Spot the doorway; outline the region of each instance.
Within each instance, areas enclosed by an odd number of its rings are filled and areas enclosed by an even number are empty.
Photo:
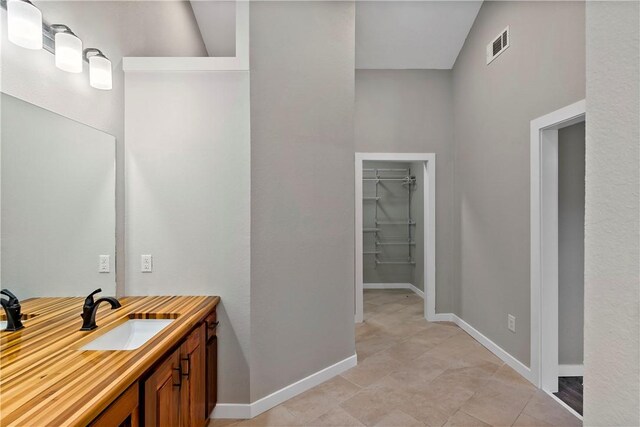
[[[585,101],[583,100],[531,121],[531,369],[538,386],[577,415],[581,412],[582,374],[582,336],[584,329],[582,315],[584,284],[584,142]],[[574,400],[557,398],[574,394]]]
[[[376,283],[368,284],[370,288],[392,287],[408,289],[424,297],[424,317],[428,320],[434,320],[435,314],[435,153],[355,153],[355,285],[355,322],[363,322],[364,316],[365,267],[367,279]],[[401,275],[404,282],[384,283],[392,270]],[[387,205],[386,210],[380,205],[384,194],[393,198],[398,197],[394,204]],[[417,278],[419,282],[410,283],[408,277]],[[398,216],[403,208],[406,216]],[[416,273],[416,265],[422,266]],[[412,211],[420,214],[412,216]]]

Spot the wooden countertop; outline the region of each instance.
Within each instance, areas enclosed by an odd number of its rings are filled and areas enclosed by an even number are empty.
[[[22,302],[22,313],[32,317],[24,322],[25,328],[17,332],[0,332],[0,426],[76,426],[88,424],[167,352],[171,349],[219,303],[219,297],[194,297],[158,296],[154,297],[127,297],[119,299],[123,307],[112,311],[107,303],[101,304],[96,317],[97,329],[87,332],[79,331],[83,321],[80,317],[84,298],[37,298]],[[79,347],[131,318],[176,318],[171,324],[138,349],[126,351],[80,351]]]

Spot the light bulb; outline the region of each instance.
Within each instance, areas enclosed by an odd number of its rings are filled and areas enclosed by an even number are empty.
[[[81,73],[83,68],[82,47],[82,41],[70,31],[60,31],[55,34],[55,63],[58,68],[65,71],[73,73]]]
[[[102,54],[98,54],[93,56],[89,57],[89,61],[90,85],[96,89],[107,90],[112,90],[112,72],[111,61]]]
[[[7,21],[8,39],[13,43],[19,46],[30,49],[42,49],[43,45],[42,15],[41,11],[29,2],[21,0],[9,0],[7,4]]]

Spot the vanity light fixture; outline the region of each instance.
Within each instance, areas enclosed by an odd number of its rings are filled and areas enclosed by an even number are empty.
[[[111,62],[98,48],[88,48],[84,50],[84,58],[89,64],[90,85],[96,89],[105,90],[112,90],[112,67]]]
[[[7,20],[8,40],[19,46],[29,49],[42,49],[43,45],[43,24],[41,11],[28,0],[8,0],[6,5],[7,9]]]
[[[37,50],[42,49],[54,55],[56,67],[62,70],[73,73],[81,73],[83,69],[83,61],[89,62],[90,85],[96,89],[105,90],[112,90],[112,63],[98,48],[90,48],[83,50],[83,43],[66,24],[48,24],[43,18],[41,11],[28,0],[0,0],[0,6],[7,10],[7,26],[8,38],[12,43],[25,48]]]
[[[73,73],[81,73],[83,69],[83,57],[82,42],[73,32],[68,26],[61,24],[54,24],[49,26],[54,34],[55,46],[55,63],[58,68],[65,71]]]

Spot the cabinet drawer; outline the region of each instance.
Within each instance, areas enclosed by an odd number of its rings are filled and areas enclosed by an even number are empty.
[[[216,331],[218,323],[217,321],[216,312],[214,311],[208,315],[205,320],[206,328],[206,340],[209,341],[212,337],[216,336]]]

